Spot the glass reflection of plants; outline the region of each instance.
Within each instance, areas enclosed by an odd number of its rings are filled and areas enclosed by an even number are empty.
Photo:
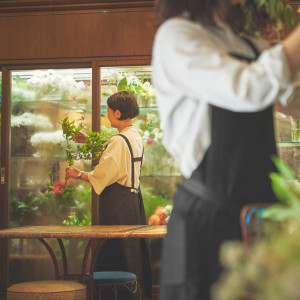
[[[77,217],[81,220],[85,219],[86,224],[91,224],[90,201],[86,201],[91,197],[91,187],[88,185],[79,185],[75,186],[70,184],[65,187],[64,182],[57,180],[53,180],[53,175],[51,171],[49,173],[49,180],[45,185],[35,190],[12,196],[10,205],[11,227],[16,227],[26,225],[40,224],[41,225],[60,225],[67,216],[68,216],[70,208],[76,206]]]
[[[62,112],[62,109],[77,109],[82,119],[85,113],[83,109],[87,108],[87,104],[91,101],[91,95],[90,80],[73,80],[72,70],[61,72],[48,70],[33,72],[19,72],[12,76],[12,116],[11,120],[12,136],[19,136],[13,140],[11,152],[12,157],[21,156],[46,157],[62,157],[62,149],[65,149],[65,141],[62,130],[56,130],[59,125],[56,120],[51,120],[51,114],[47,115],[47,111],[43,108],[44,113],[40,113],[39,106],[49,103],[52,112]],[[77,185],[69,185],[64,188],[64,183],[58,180],[54,180],[51,170],[48,183],[37,186],[28,191],[28,187],[14,190],[11,194],[10,205],[11,227],[34,224],[60,224],[68,215],[70,207],[76,206],[77,218],[84,219],[88,225],[91,219],[90,210],[91,186],[83,184]],[[56,177],[58,163],[54,167]],[[38,109],[38,113],[34,113],[32,109]],[[18,134],[13,133],[17,130]]]
[[[155,105],[155,90],[148,79],[146,79],[146,75],[138,76],[134,73],[124,72],[120,72],[112,68],[105,71],[105,78],[107,82],[107,86],[105,88],[101,93],[104,96],[109,96],[118,91],[127,91],[130,93],[137,95],[137,100],[140,106],[151,106]]]
[[[56,71],[52,70],[42,70],[33,72],[31,77],[27,80],[25,80],[19,75],[15,76],[12,81],[12,101],[35,101],[39,100],[44,101],[61,101],[68,100],[73,107],[75,104],[82,104],[85,108],[91,98],[91,90],[89,84],[83,81],[77,81],[72,78],[72,76],[64,74],[63,75]]]
[[[160,119],[156,113],[148,113],[139,119],[134,120],[134,125],[137,129],[141,135],[144,143],[145,162],[142,168],[142,176],[166,176],[179,175],[180,173],[178,165],[176,161],[167,151],[164,146],[162,142],[162,138],[163,134],[160,125]]]
[[[52,70],[41,71],[19,72],[12,76],[12,91],[11,95],[12,103],[12,136],[16,136],[20,137],[12,142],[12,156],[23,156],[46,157],[52,156],[57,157],[61,156],[62,149],[65,149],[64,141],[61,130],[57,130],[57,121],[52,121],[50,116],[43,113],[36,113],[32,112],[32,108],[36,108],[39,112],[41,105],[48,104],[51,112],[55,107],[59,110],[67,108],[72,109],[86,109],[91,100],[91,93],[90,80],[75,80],[71,71],[64,71],[64,73]]]

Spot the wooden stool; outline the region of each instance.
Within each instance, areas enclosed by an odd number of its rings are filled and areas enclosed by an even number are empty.
[[[124,288],[134,294],[138,291],[138,287],[137,276],[133,273],[121,271],[101,271],[93,273],[93,284],[97,290],[95,294],[99,297],[98,299],[100,300],[102,291],[106,288],[110,288],[113,292],[114,298],[116,300],[118,299],[118,290]],[[139,292],[139,299],[141,298],[140,291]]]
[[[7,300],[65,300],[69,299],[76,300],[86,300],[86,286],[78,282],[61,280],[51,280],[47,281],[36,281],[13,284],[7,290]]]

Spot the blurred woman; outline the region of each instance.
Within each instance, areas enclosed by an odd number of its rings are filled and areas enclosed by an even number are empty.
[[[300,66],[300,30],[299,26],[281,43],[271,47],[264,41],[254,39],[255,26],[263,26],[265,21],[263,14],[256,10],[256,1],[222,0],[158,0],[156,7],[158,19],[161,23],[156,35],[153,50],[153,79],[157,94],[157,100],[164,133],[164,143],[168,151],[179,160],[182,173],[185,179],[179,187],[174,200],[174,207],[168,225],[168,232],[164,242],[161,278],[160,300],[210,300],[210,288],[218,279],[222,269],[219,263],[219,251],[221,244],[227,240],[241,239],[239,216],[243,205],[255,202],[276,202],[269,177],[270,172],[276,171],[270,157],[276,153],[273,123],[273,108],[275,104],[282,112],[300,116],[300,94],[298,73]],[[251,23],[252,17],[257,23]]]

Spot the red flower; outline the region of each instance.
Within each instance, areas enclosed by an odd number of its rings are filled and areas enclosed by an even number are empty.
[[[156,141],[152,138],[148,138],[147,143],[148,144],[154,144],[155,142]]]
[[[63,190],[63,189],[57,186],[56,186],[53,191],[53,192],[55,195],[58,194],[62,194]]]
[[[53,182],[53,186],[56,187],[60,187],[58,188],[63,187],[64,187],[65,183],[64,185],[64,182],[57,180]]]

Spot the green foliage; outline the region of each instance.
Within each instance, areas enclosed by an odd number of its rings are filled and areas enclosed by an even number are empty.
[[[108,142],[110,137],[108,133],[106,132],[93,132],[91,130],[86,140],[85,144],[81,145],[78,145],[77,148],[76,159],[98,159],[105,148]]]
[[[145,211],[147,222],[149,218],[153,213],[158,206],[162,206],[164,207],[168,204],[169,204],[167,200],[163,197],[161,195],[157,195],[153,194],[152,189],[150,188],[141,187],[142,192],[143,200]]]
[[[88,224],[87,220],[84,218],[80,221],[78,217],[77,217],[75,213],[74,215],[70,215],[69,214],[68,219],[67,219],[62,222],[63,225],[72,226],[82,226],[91,225],[89,224]]]
[[[11,197],[10,202],[10,217],[11,227],[15,227],[24,225],[28,225],[37,220],[41,219],[41,210],[39,209],[44,201],[43,197],[39,197],[41,196],[35,192],[31,191],[24,195],[16,195]]]
[[[88,184],[76,185],[69,185],[65,186],[64,182],[57,180],[53,180],[53,175],[51,171],[49,173],[49,181],[43,186],[35,190],[24,193],[12,195],[10,202],[10,226],[14,227],[31,225],[36,224],[44,224],[59,225],[66,217],[71,207],[76,207],[77,217],[82,220],[79,224],[83,225],[84,223],[83,219],[85,219],[86,224],[91,224],[91,186]],[[69,220],[73,222],[76,220]]]
[[[280,173],[271,173],[270,176],[272,183],[272,187],[275,194],[282,203],[283,204],[274,205],[267,208],[263,211],[262,216],[265,218],[272,219],[278,221],[290,221],[300,223],[300,188],[296,185],[295,181],[295,177],[292,170],[290,168],[286,163],[277,157],[273,157],[273,160],[276,166]]]
[[[134,81],[133,79],[130,83],[128,79],[127,80],[128,75],[126,74],[122,74],[123,77],[119,82],[117,86],[117,90],[120,91],[126,91],[133,94],[140,94],[147,93],[147,90],[144,85],[144,76],[142,76],[141,80],[134,76]]]
[[[282,23],[283,24],[287,23],[290,29],[291,29],[295,28],[296,24],[296,22],[294,16],[293,8],[289,5],[287,4],[285,0],[256,0],[257,3],[259,8],[264,8],[266,12],[269,16],[271,20],[276,20]]]
[[[81,129],[80,125],[79,127],[76,127],[75,125],[75,121],[70,122],[68,118],[69,117],[65,117],[60,123],[62,127],[63,133],[63,135],[66,140],[66,151],[67,161],[70,167],[71,166],[74,164],[74,152],[71,148],[71,143],[77,134]]]
[[[249,32],[256,31],[255,35],[260,38],[262,34],[269,33],[270,30],[282,35],[284,31],[285,23],[290,29],[294,29],[296,25],[293,8],[288,4],[286,0],[255,0],[256,6],[259,11],[264,11],[267,18],[267,20],[264,20],[265,24],[259,24],[255,17],[255,11],[253,7],[249,6],[245,0],[244,5],[244,14],[246,18],[245,30]]]
[[[66,152],[67,160],[70,167],[74,164],[74,160],[83,159],[98,159],[100,155],[104,150],[107,144],[110,137],[108,132],[94,132],[90,131],[88,135],[84,144],[77,146],[77,152],[73,150],[71,145],[73,140],[75,139],[78,133],[82,128],[82,127],[75,125],[75,121],[70,122],[67,116],[60,122],[63,131],[63,135],[66,140],[67,145],[66,148]]]

